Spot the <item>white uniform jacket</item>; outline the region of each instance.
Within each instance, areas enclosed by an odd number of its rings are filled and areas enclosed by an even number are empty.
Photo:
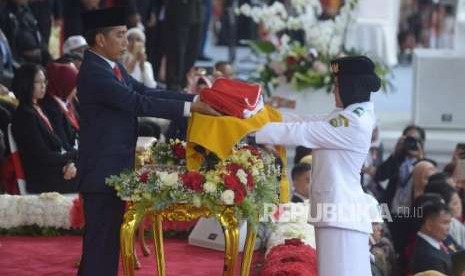
[[[372,102],[366,102],[353,104],[344,109],[337,109],[327,116],[311,116],[285,115],[285,123],[269,123],[256,133],[256,142],[263,144],[277,144],[289,146],[302,145],[313,149],[311,200],[311,208],[310,221],[316,226],[337,227],[371,233],[372,229],[370,215],[370,206],[361,186],[360,173],[369,150],[372,133],[375,123],[374,107]]]

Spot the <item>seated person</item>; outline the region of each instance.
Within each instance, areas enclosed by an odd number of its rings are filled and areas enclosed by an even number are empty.
[[[386,236],[384,226],[382,221],[372,222],[373,232],[370,236],[370,252],[373,256],[372,265],[372,271],[375,266],[380,273],[380,275],[397,275],[396,260],[395,252],[394,247],[392,243]]]
[[[142,83],[146,86],[152,88],[156,88],[157,84],[154,78],[153,68],[150,62],[147,61],[145,45],[146,39],[144,32],[138,28],[135,27],[128,30],[127,34],[128,42],[128,50],[123,57],[123,62],[128,72],[133,78]]]
[[[451,212],[452,216],[450,231],[450,235],[461,247],[465,247],[465,226],[457,219],[461,217],[462,211],[462,203],[458,194],[457,191],[444,180],[443,182],[434,182],[437,180],[433,179],[433,181],[429,181],[425,189],[425,193],[432,193],[439,194],[445,202],[449,208]]]
[[[13,135],[16,141],[21,158],[22,164],[26,177],[26,188],[29,193],[56,192],[65,193],[73,193],[77,192],[77,186],[75,181],[76,169],[74,162],[76,155],[76,150],[65,151],[62,143],[54,131],[53,127],[45,113],[37,102],[45,96],[47,80],[43,69],[39,66],[35,64],[24,64],[16,73],[12,84],[12,88],[20,103],[13,117],[12,126]]]
[[[74,35],[76,36],[71,36],[66,39],[63,45],[63,55],[67,55],[71,54],[80,56],[82,58],[84,55],[85,50],[88,49],[88,45],[84,37],[80,35]]]
[[[53,62],[48,64],[47,69],[48,83],[45,97],[41,101],[43,109],[49,119],[55,133],[60,139],[63,145],[64,149],[69,151],[78,146],[77,142],[79,127],[78,115],[73,102],[76,95],[76,80],[78,72],[74,65],[70,64],[62,64]]]
[[[451,256],[451,251],[444,245],[443,241],[447,238],[451,222],[452,216],[448,207],[438,195],[437,197],[429,197],[423,201],[420,205],[423,215],[420,219],[420,229],[417,234],[412,263],[412,272],[415,273],[431,270],[435,270],[445,274],[450,275],[452,271]],[[426,198],[427,194],[421,196]]]
[[[309,194],[311,182],[311,165],[306,163],[299,163],[293,167],[291,174],[293,187],[293,193],[291,201],[294,202],[303,202],[309,198]]]

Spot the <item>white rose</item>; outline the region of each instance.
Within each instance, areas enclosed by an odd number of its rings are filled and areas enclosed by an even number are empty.
[[[239,179],[242,184],[246,185],[247,183],[247,174],[244,170],[240,169],[239,169],[236,174],[236,175]]]
[[[206,182],[203,187],[205,192],[208,193],[215,193],[217,188],[216,184],[212,182]]]
[[[229,205],[233,205],[234,203],[234,196],[235,196],[233,191],[228,189],[229,190],[225,190],[221,195],[221,199],[224,204]]]
[[[251,6],[247,4],[243,4],[239,9],[240,13],[241,13],[246,16],[250,16],[252,11],[252,10]]]
[[[165,186],[172,187],[177,185],[179,179],[178,175],[179,174],[175,172],[169,174],[165,172],[161,172],[160,175],[160,179],[164,187]]]

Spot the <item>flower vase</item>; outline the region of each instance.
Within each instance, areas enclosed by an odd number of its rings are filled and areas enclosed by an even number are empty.
[[[293,112],[299,114],[326,114],[331,112],[335,108],[334,97],[334,93],[328,93],[325,88],[318,89],[312,88],[308,88],[301,90],[297,90],[289,84],[285,84],[277,87],[273,93],[273,96],[278,96],[297,101],[295,109],[282,108],[282,111],[289,112]]]

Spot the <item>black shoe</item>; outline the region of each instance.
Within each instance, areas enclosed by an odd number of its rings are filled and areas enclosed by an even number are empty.
[[[212,58],[209,57],[204,55],[202,55],[198,57],[199,62],[200,61],[204,61],[208,62],[212,61]]]

